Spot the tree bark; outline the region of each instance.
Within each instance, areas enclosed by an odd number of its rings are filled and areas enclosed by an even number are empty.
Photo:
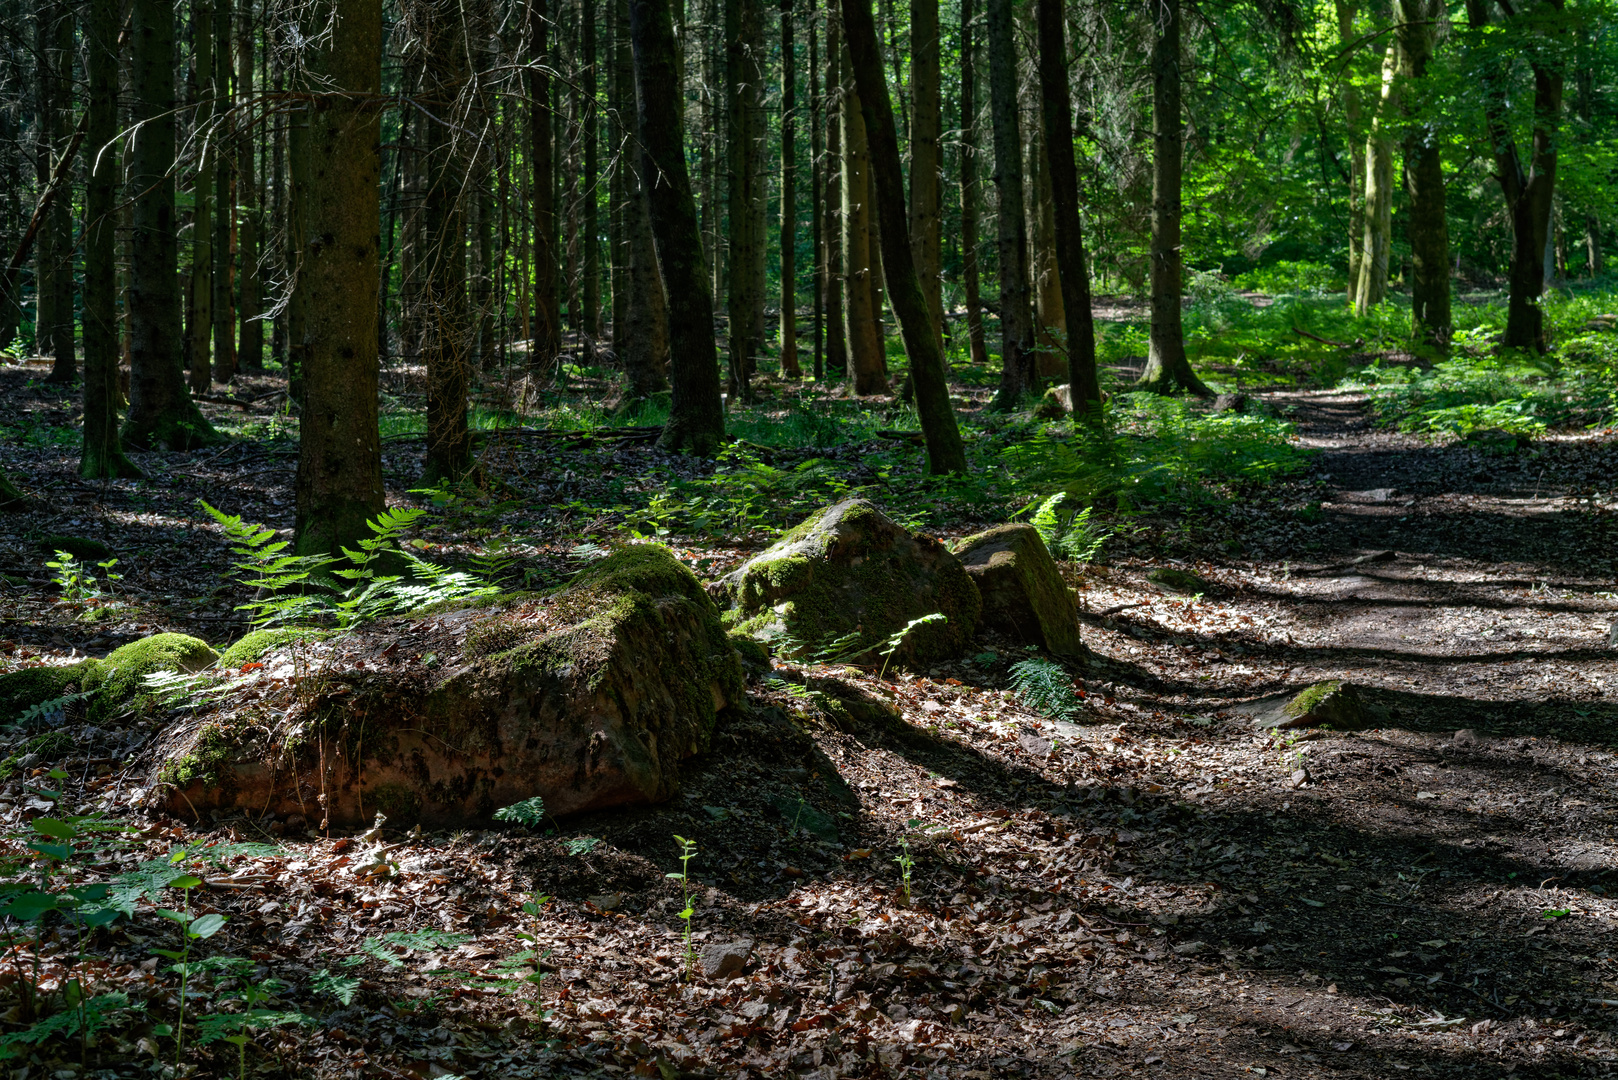
[[[667,450],[688,450],[707,457],[716,453],[724,434],[717,351],[713,325],[713,306],[704,263],[699,220],[686,166],[678,57],[668,0],[631,0],[630,12],[634,54],[643,180],[649,186],[648,205],[661,276],[669,306],[671,413],[658,445]]]
[[[1012,0],[987,0],[991,104],[995,171],[993,179],[998,189],[997,243],[999,262],[1002,344],[1000,385],[990,407],[1000,410],[1013,410],[1035,387],[1034,343],[1027,260],[1027,232],[1024,203],[1022,157],[1023,145],[1018,114],[1017,77]]]
[[[843,217],[842,196],[845,165],[842,144],[843,85],[841,31],[841,20],[835,10],[836,0],[828,0],[826,51],[825,116],[827,149],[823,193],[823,222],[825,254],[822,264],[821,286],[827,338],[825,366],[828,379],[848,375],[848,345],[844,306],[845,284],[843,235],[846,227]]]
[[[219,149],[214,178],[213,298],[212,303],[214,381],[226,385],[234,379],[238,364],[235,339],[236,313],[234,298],[237,261],[232,242],[235,238],[236,172],[234,153],[236,142],[232,109],[233,92],[231,82],[233,67],[234,33],[233,0],[219,0],[215,16],[214,86],[215,142]]]
[[[1066,373],[1066,362],[1055,333],[1064,329],[1066,321],[1062,283],[1057,262],[1054,211],[1047,157],[1047,142],[1041,121],[1035,125],[1028,137],[1025,192],[1026,202],[1025,214],[1030,226],[1028,259],[1032,286],[1036,348],[1035,373],[1040,380]],[[1029,100],[1021,111],[1026,114],[1042,115],[1037,99],[1038,82],[1029,85]]]
[[[1403,143],[1404,177],[1409,207],[1408,232],[1412,253],[1412,332],[1414,340],[1446,349],[1452,333],[1449,246],[1447,228],[1446,193],[1437,122],[1425,97],[1427,69],[1434,52],[1439,9],[1436,0],[1399,0],[1397,7],[1400,24],[1398,38],[1401,55],[1401,74],[1406,87],[1402,98],[1410,121]]]
[[[980,299],[980,276],[978,256],[979,220],[976,79],[973,0],[961,0],[960,61],[960,136],[959,147],[962,282],[971,361],[976,367],[988,362]]]
[[[1393,172],[1393,140],[1388,130],[1392,110],[1395,106],[1396,46],[1390,43],[1384,55],[1380,96],[1366,144],[1364,223],[1359,279],[1355,302],[1356,313],[1362,316],[1386,298],[1390,269]]]
[[[911,78],[912,118],[910,126],[910,237],[917,271],[942,352],[945,327],[942,293],[942,243],[940,138],[941,126],[941,74],[938,0],[911,0]]]
[[[241,218],[239,228],[239,294],[238,365],[243,371],[260,371],[263,366],[264,331],[262,282],[259,265],[262,215],[255,149],[260,130],[253,124],[255,88],[255,29],[253,4],[244,4],[236,41],[236,103],[243,121],[237,141],[237,159],[241,190]]]
[[[823,194],[824,144],[822,129],[823,104],[820,87],[819,48],[815,0],[810,0],[808,24],[808,80],[810,147],[810,188],[811,218],[812,371],[815,381],[822,381],[825,376],[825,318],[824,295],[825,267],[825,228]]]
[[[763,241],[758,201],[762,189],[761,162],[761,61],[762,23],[761,0],[726,0],[725,11],[729,251],[728,313],[729,321],[729,393],[751,400],[751,376],[763,347],[764,318]]]
[[[930,473],[966,473],[967,465],[964,448],[949,397],[942,348],[914,265],[904,197],[903,176],[893,111],[882,71],[880,51],[869,0],[842,0],[844,23],[871,155],[871,166],[877,194],[887,285],[908,354],[917,410],[927,448]]]
[[[132,200],[131,283],[126,299],[131,321],[131,402],[122,431],[125,445],[139,449],[162,447],[182,451],[215,441],[217,436],[188,395],[184,376],[174,171],[176,131],[173,5],[166,0],[133,0],[131,11],[133,128],[126,186]]]
[[[118,380],[120,350],[117,316],[117,250],[118,114],[119,0],[90,0],[84,40],[88,87],[87,115],[82,168],[86,180],[84,230],[83,334],[84,342],[84,420],[80,475],[88,479],[140,477],[144,474],[123,454],[118,432],[120,394]]]
[[[296,550],[302,554],[337,554],[371,534],[366,524],[384,510],[378,426],[378,349],[376,319],[379,294],[380,144],[382,0],[337,0],[331,28],[311,57],[307,113],[307,170],[298,193],[302,231],[293,238],[302,248],[297,286],[304,294],[304,400],[296,481]]]
[[[551,104],[551,79],[546,68],[556,61],[548,51],[549,18],[547,12],[549,0],[527,0],[528,68],[528,95],[531,105],[530,130],[530,160],[532,171],[530,196],[533,213],[533,339],[529,366],[536,374],[551,371],[562,351],[559,290],[559,272],[556,260],[556,225],[553,171],[553,110]]]
[[[582,70],[583,107],[579,118],[583,143],[583,159],[581,233],[583,240],[583,280],[582,287],[583,325],[591,340],[599,340],[602,331],[600,286],[601,279],[599,228],[599,171],[600,119],[597,107],[598,87],[597,47],[598,27],[596,16],[597,3],[581,3]]]
[[[48,382],[70,384],[77,376],[73,311],[73,241],[70,197],[55,198],[40,229],[36,252],[36,352],[53,359]],[[46,0],[39,6],[36,41],[39,61],[36,169],[41,192],[49,184],[55,164],[62,159],[71,119],[74,20],[72,7],[57,0]]]
[[[1151,317],[1148,360],[1138,385],[1141,389],[1168,394],[1182,389],[1204,397],[1212,394],[1193,372],[1185,353],[1182,320],[1183,271],[1181,237],[1183,158],[1183,134],[1181,118],[1181,0],[1149,0],[1148,11],[1156,24],[1150,60],[1153,82],[1153,196],[1150,245]]]
[[[1074,142],[1061,0],[1038,0],[1039,68],[1042,108],[1052,202],[1055,248],[1063,294],[1070,398],[1075,421],[1086,417],[1097,423],[1101,417],[1101,395],[1096,369],[1094,324],[1078,199],[1078,180],[1073,154]]]
[[[867,136],[860,98],[845,41],[841,92],[842,200],[842,242],[845,325],[856,394],[864,396],[886,392],[880,311],[873,303],[873,288]]]
[[[780,38],[782,62],[781,89],[781,144],[779,262],[780,286],[779,346],[781,370],[784,377],[796,379],[802,377],[797,348],[796,275],[795,255],[797,214],[796,196],[796,75],[793,0],[780,0]]]
[[[190,367],[189,386],[194,395],[207,394],[212,384],[213,303],[214,299],[213,217],[216,198],[215,184],[218,150],[212,127],[215,101],[214,26],[214,0],[192,0],[192,64],[190,72],[192,119],[191,142],[198,155],[192,185],[191,261],[189,271],[189,301],[187,305],[187,356]]]
[[[1350,160],[1347,178],[1349,219],[1348,224],[1348,270],[1346,291],[1348,304],[1353,305],[1358,295],[1365,227],[1364,201],[1365,181],[1365,162],[1364,143],[1360,133],[1362,111],[1359,91],[1352,78],[1343,78],[1341,96]],[[1358,7],[1350,0],[1335,0],[1335,9],[1338,25],[1338,44],[1345,49],[1355,42],[1354,22]]]

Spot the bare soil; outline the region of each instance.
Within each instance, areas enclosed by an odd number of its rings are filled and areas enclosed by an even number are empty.
[[[142,830],[128,856],[84,871],[91,881],[193,841],[274,840],[280,849],[221,858],[195,905],[231,917],[205,951],[250,957],[291,985],[283,1004],[320,1017],[320,1027],[260,1033],[248,1058],[258,1075],[313,1077],[864,1076],[1577,1077],[1611,1072],[1618,975],[1613,969],[1614,685],[1611,483],[1618,447],[1608,435],[1553,436],[1510,456],[1374,430],[1354,395],[1299,391],[1262,395],[1323,453],[1292,499],[1239,504],[1174,550],[1212,589],[1194,598],[1153,587],[1138,544],[1105,565],[1072,570],[1095,662],[1078,676],[1084,722],[1058,726],[1021,708],[1002,688],[1018,648],[988,638],[970,661],[905,676],[785,665],[751,684],[750,711],[727,718],[671,805],[560,821],[551,836],[504,829],[418,836],[388,826],[385,872],[364,839],[313,835],[306,820],[148,820],[128,809],[151,725],[75,733],[73,746],[14,769],[0,807],[13,830],[40,809],[27,790],[50,765],[69,767],[68,800],[124,817]],[[240,633],[222,539],[195,521],[198,496],[278,527],[290,523],[292,459],[245,443],[192,456],[141,454],[150,484],[79,484],[72,452],[47,434],[72,422],[71,399],[11,371],[0,371],[5,407],[47,435],[6,445],[0,465],[49,501],[37,514],[0,516],[4,666],[93,655],[162,628],[223,642]],[[92,985],[146,1002],[146,1018],[90,1052],[91,1076],[142,1076],[154,1067],[143,1036],[171,1062],[173,1040],[149,1035],[150,1022],[173,1022],[177,984],[145,961],[173,936],[144,904],[133,921],[96,940]],[[1354,681],[1383,720],[1366,732],[1258,733],[1233,706],[1328,678]],[[96,536],[119,553],[121,609],[90,625],[52,595],[35,540],[48,532]],[[526,500],[562,502],[595,476],[643,467],[656,452],[635,441],[551,443],[507,475]],[[694,841],[690,923],[695,951],[746,941],[740,971],[689,977],[675,833]],[[804,694],[829,691],[873,716],[891,704],[903,722],[817,723]],[[392,949],[393,965],[363,943],[427,928],[467,935],[450,948]],[[186,1053],[191,1075],[234,1075],[235,1049],[216,1044]],[[730,547],[678,546],[714,575],[758,542],[741,537]],[[411,487],[419,443],[389,443],[389,491]],[[362,980],[348,1006],[314,990],[321,970]],[[536,581],[566,572],[561,546],[531,554]],[[43,1054],[42,1066],[69,1069],[78,1047]]]

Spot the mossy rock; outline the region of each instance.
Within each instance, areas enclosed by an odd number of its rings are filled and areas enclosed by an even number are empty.
[[[53,556],[59,551],[65,551],[78,560],[84,562],[99,562],[113,557],[112,548],[99,540],[65,535],[50,535],[35,542],[36,548],[44,554]]]
[[[728,638],[735,649],[745,675],[751,680],[768,674],[771,669],[770,659],[768,649],[757,640],[743,632],[733,630],[728,633]]]
[[[0,675],[0,724],[10,723],[32,706],[84,690],[86,682],[98,672],[100,661],[89,659],[69,666],[29,667]]]
[[[228,647],[218,658],[218,665],[222,668],[239,668],[243,665],[258,662],[272,652],[280,648],[300,643],[318,641],[331,636],[331,631],[305,627],[281,627],[252,631]]]
[[[110,653],[87,679],[84,689],[96,691],[91,701],[89,717],[92,722],[101,722],[131,702],[140,710],[151,698],[146,692],[145,677],[164,671],[193,673],[211,666],[218,660],[218,654],[204,642],[191,636],[175,633],[162,633],[133,642]]]
[[[1084,652],[1074,601],[1038,531],[1028,524],[1007,524],[973,536],[956,545],[958,555],[977,586],[982,602],[980,622],[1017,640],[1042,647],[1058,655],[1079,656]]]
[[[1036,418],[1049,420],[1060,419],[1071,412],[1071,392],[1068,384],[1048,387],[1033,408],[1033,414]]]
[[[981,607],[977,587],[958,558],[936,539],[911,534],[864,499],[836,503],[811,516],[770,548],[721,580],[720,589],[728,601],[727,618],[735,629],[767,642],[794,642],[811,651],[855,633],[868,661],[880,644],[915,620],[934,612],[946,615],[945,621],[921,625],[906,636],[892,663],[918,667],[961,655],[972,640]]]
[[[287,722],[242,720],[244,710],[231,708],[165,734],[155,774],[161,805],[186,817],[221,807],[307,815],[323,794],[333,824],[366,823],[380,808],[396,824],[454,825],[487,820],[499,808],[538,796],[552,815],[663,801],[678,791],[682,762],[708,748],[719,710],[744,701],[741,667],[713,601],[689,569],[660,545],[629,545],[588,566],[560,589],[479,605],[383,620],[326,641],[320,672],[298,694],[309,706]]]
[[[1258,713],[1256,726],[1262,729],[1327,727],[1341,731],[1362,730],[1378,722],[1354,685],[1340,680],[1327,680],[1313,685],[1283,702],[1272,704]]]
[[[1147,580],[1170,592],[1186,595],[1207,595],[1216,592],[1216,587],[1212,584],[1194,573],[1171,567],[1164,567],[1150,570],[1146,576]]]

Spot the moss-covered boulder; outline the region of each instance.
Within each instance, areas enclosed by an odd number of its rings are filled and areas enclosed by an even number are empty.
[[[284,647],[306,642],[320,641],[329,636],[331,632],[309,627],[280,627],[252,631],[228,647],[219,655],[218,663],[221,668],[239,668],[246,664],[259,662],[271,652]]]
[[[982,604],[980,623],[1020,641],[1041,646],[1053,653],[1078,657],[1084,652],[1074,601],[1038,531],[1029,524],[1007,524],[970,537],[957,545],[957,552],[965,568],[977,586]]]
[[[27,667],[0,675],[0,724],[11,723],[32,706],[82,691],[86,680],[98,667],[99,661],[85,660],[73,665]]]
[[[844,640],[839,653],[874,656],[876,648],[915,619],[938,612],[947,618],[922,625],[909,633],[893,658],[894,664],[924,665],[960,655],[972,639],[981,606],[976,586],[957,557],[935,538],[913,535],[864,499],[836,503],[813,515],[772,546],[723,579],[718,587],[729,607],[727,618],[740,630],[759,640],[776,642],[810,656]]]
[[[240,694],[221,698],[214,712],[167,732],[152,779],[153,800],[182,816],[230,807],[298,814],[319,822],[322,802],[333,824],[366,822],[379,810],[396,823],[456,824],[488,819],[496,809],[538,796],[554,815],[665,800],[678,791],[680,763],[707,748],[718,711],[743,700],[741,668],[715,605],[695,576],[661,545],[631,545],[591,564],[561,589],[488,604],[388,619],[322,642],[301,644],[307,663],[293,666],[286,643],[261,656],[265,668],[240,676]],[[294,686],[299,669],[313,673]]]
[[[1216,587],[1195,573],[1172,567],[1164,567],[1151,570],[1146,574],[1147,580],[1167,591],[1185,595],[1206,595],[1214,592]]]
[[[8,722],[33,705],[77,692],[89,692],[88,715],[91,722],[103,722],[132,704],[139,709],[147,698],[145,677],[163,671],[197,672],[212,665],[218,657],[204,641],[182,634],[167,633],[154,635],[123,646],[101,660],[90,659],[65,667],[33,667],[0,675],[0,723]]]
[[[1360,730],[1374,725],[1378,720],[1368,708],[1354,685],[1340,680],[1327,680],[1313,685],[1287,700],[1275,704],[1258,714],[1256,726],[1262,729],[1285,728],[1313,728],[1326,727],[1341,731]]]

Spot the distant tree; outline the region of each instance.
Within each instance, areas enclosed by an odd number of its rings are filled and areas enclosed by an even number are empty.
[[[1035,366],[1022,165],[1023,143],[1018,112],[1017,75],[1012,0],[988,0],[987,11],[994,160],[993,180],[999,192],[997,243],[999,266],[1002,339],[1000,383],[992,405],[1001,411],[1015,408],[1035,387]]]

